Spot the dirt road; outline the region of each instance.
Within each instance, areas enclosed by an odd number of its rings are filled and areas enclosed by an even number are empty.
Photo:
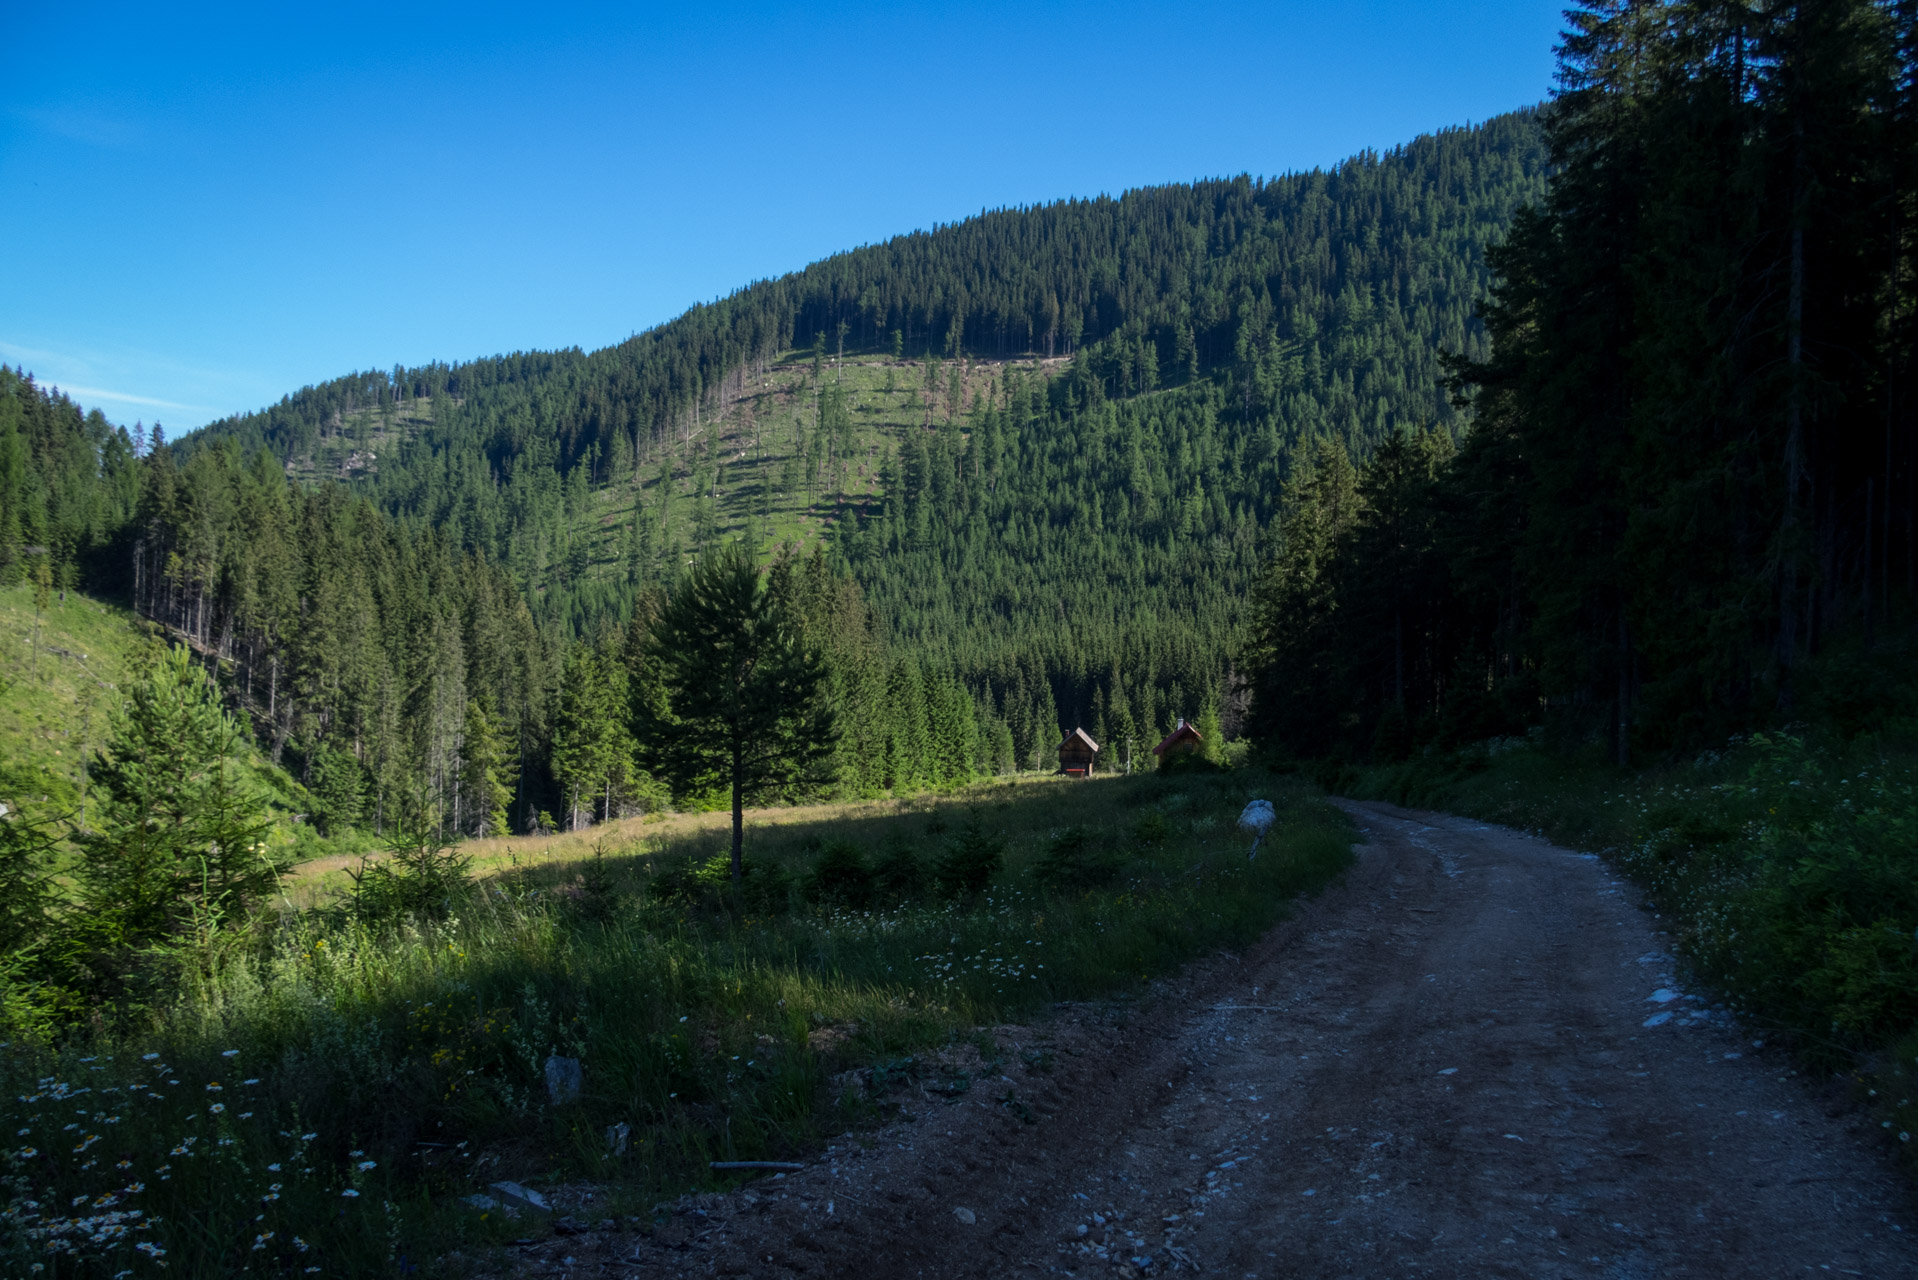
[[[997,1064],[974,1064],[972,1089],[954,1102],[925,1087],[908,1095],[911,1118],[830,1151],[813,1166],[727,1196],[689,1201],[658,1231],[588,1231],[523,1250],[520,1274],[990,1277],[1034,1274],[1260,1277],[1619,1277],[1918,1276],[1918,1222],[1880,1134],[1861,1111],[1830,1113],[1785,1058],[1678,988],[1659,928],[1600,862],[1512,831],[1454,818],[1358,804],[1347,806],[1369,839],[1348,877],[1245,955],[1205,964],[1130,1016],[1077,1008],[1038,1028],[1001,1028]]]

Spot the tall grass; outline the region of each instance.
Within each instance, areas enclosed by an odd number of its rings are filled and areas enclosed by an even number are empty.
[[[264,945],[207,963],[171,1003],[133,1026],[106,1020],[60,1048],[17,1043],[0,1053],[11,1194],[0,1255],[9,1274],[85,1275],[258,1273],[367,1275],[416,1266],[452,1247],[527,1229],[463,1200],[493,1180],[592,1179],[616,1205],[712,1184],[708,1160],[791,1156],[876,1112],[848,1069],[904,1056],[1057,1001],[1110,995],[1213,949],[1244,944],[1346,864],[1351,836],[1341,818],[1306,792],[1248,774],[996,786],[858,818],[830,809],[758,833],[742,893],[707,874],[718,838],[694,831],[481,881],[445,915],[375,923],[339,908],[287,915]],[[933,889],[863,910],[807,900],[805,887],[827,848],[927,869],[964,842],[1004,850],[1005,870],[978,894],[945,897]],[[1282,823],[1254,862],[1232,821],[1254,793],[1278,802]],[[584,1084],[577,1099],[554,1103],[543,1074],[552,1056],[579,1060]],[[1063,847],[1091,853],[1099,874],[1061,882],[1036,871]]]

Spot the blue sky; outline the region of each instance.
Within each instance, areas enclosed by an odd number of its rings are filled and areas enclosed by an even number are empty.
[[[1046,4],[947,5],[289,6],[25,5],[8,13],[9,75],[0,86],[0,362],[22,366],[118,421],[164,421],[172,434],[346,371],[539,348],[604,346],[741,285],[858,244],[994,208],[1198,177],[1304,169],[1541,100],[1549,91],[1561,3]]]

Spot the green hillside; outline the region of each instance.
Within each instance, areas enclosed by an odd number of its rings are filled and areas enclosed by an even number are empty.
[[[8,709],[0,718],[0,802],[44,804],[46,812],[83,813],[85,764],[102,745],[111,719],[138,664],[141,646],[154,643],[139,619],[126,609],[74,591],[50,593],[45,609],[37,612],[31,585],[0,586],[0,695]],[[300,787],[256,752],[246,763],[246,775],[277,812],[297,812],[305,807]]]
[[[0,718],[0,801],[48,801],[62,810],[79,808],[84,759],[102,740],[117,688],[125,683],[137,637],[133,615],[75,592],[53,593],[44,612],[37,615],[31,586],[0,587],[0,683],[9,712]]]
[[[685,561],[704,545],[749,537],[764,551],[789,542],[807,550],[849,518],[877,516],[893,464],[912,435],[955,420],[964,432],[988,404],[1001,404],[1013,380],[1038,387],[1067,369],[1066,358],[924,360],[868,353],[822,356],[816,372],[811,352],[793,350],[711,404],[702,419],[656,449],[657,464],[638,466],[612,480],[595,458],[581,473],[574,491],[563,491],[566,519],[551,541],[527,556],[530,583],[539,595],[625,581],[642,565],[649,577]],[[382,464],[438,424],[455,424],[466,402],[446,393],[341,414],[337,427],[286,461],[288,474],[300,480],[374,480]]]
[[[1169,186],[988,214],[846,253],[747,288],[610,349],[520,354],[341,378],[192,436],[181,452],[267,448],[303,483],[339,479],[385,514],[430,530],[448,553],[477,555],[503,572],[557,642],[626,618],[636,598],[714,542],[749,534],[764,553],[780,543],[823,544],[833,565],[859,582],[882,634],[961,679],[985,715],[1010,724],[1021,760],[1070,723],[1122,719],[1142,738],[1213,705],[1232,721],[1240,613],[1292,459],[1315,439],[1332,439],[1362,454],[1401,428],[1463,426],[1444,389],[1442,353],[1486,354],[1475,308],[1492,282],[1485,252],[1545,186],[1536,116],[1522,112],[1307,174]],[[217,554],[200,557],[202,583],[250,577]]]

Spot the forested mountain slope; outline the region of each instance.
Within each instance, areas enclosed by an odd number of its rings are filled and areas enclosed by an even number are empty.
[[[1440,353],[1487,354],[1473,308],[1490,283],[1484,251],[1544,188],[1545,163],[1533,112],[1441,133],[1312,174],[1168,186],[982,216],[840,255],[737,293],[606,351],[537,353],[343,378],[199,433],[195,443],[265,444],[304,475],[346,476],[384,511],[433,525],[453,547],[506,567],[540,615],[579,633],[628,609],[632,593],[714,538],[749,532],[764,544],[830,529],[835,556],[863,583],[888,633],[930,649],[1019,726],[1022,755],[1060,719],[1088,723],[1116,690],[1141,732],[1216,699],[1260,532],[1272,519],[1287,461],[1303,441],[1330,437],[1363,450],[1399,427],[1458,424],[1441,384]]]
[[[1538,119],[1526,111],[1300,176],[1203,182],[990,214],[847,253],[745,289],[610,349],[525,354],[341,378],[160,448],[159,432],[136,439],[12,373],[0,393],[0,577],[44,563],[55,577],[118,593],[215,659],[266,747],[313,789],[323,825],[378,820],[400,796],[427,796],[462,829],[479,820],[462,799],[511,778],[515,827],[556,803],[572,761],[631,761],[621,715],[585,690],[616,685],[632,651],[625,621],[705,547],[743,537],[763,555],[790,543],[818,562],[782,578],[833,654],[845,736],[834,777],[854,793],[955,781],[974,771],[1038,765],[1072,724],[1142,750],[1178,716],[1234,715],[1229,656],[1291,457],[1318,439],[1364,452],[1400,428],[1460,426],[1442,385],[1441,353],[1488,354],[1473,310],[1490,285],[1485,252],[1545,186]],[[584,790],[610,808],[645,781],[609,763]]]

